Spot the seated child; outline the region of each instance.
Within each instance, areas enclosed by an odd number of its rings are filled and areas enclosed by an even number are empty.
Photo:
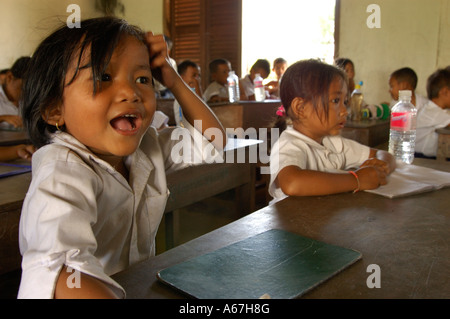
[[[0,127],[9,129],[12,128],[18,128],[22,127],[22,119],[19,114],[19,102],[21,95],[23,78],[27,70],[30,59],[29,57],[21,57],[15,61],[11,69],[6,71],[5,77],[3,82],[0,86]]]
[[[398,101],[398,90],[412,90],[412,95],[411,102],[417,107],[417,117],[416,134],[415,149],[416,157],[436,157],[438,135],[434,130],[438,128],[448,126],[450,122],[450,117],[445,111],[427,98],[416,93],[415,91],[417,84],[418,78],[415,72],[410,68],[402,68],[392,73],[389,80],[390,92],[393,99]]]
[[[355,68],[354,64],[350,59],[346,58],[337,58],[335,61],[335,65],[343,70],[344,70],[347,75],[349,85],[348,87],[348,91],[349,97],[355,88],[355,79],[354,81],[355,73]]]
[[[280,96],[283,105],[276,114],[281,115],[276,126],[283,131],[271,150],[270,161],[271,177],[269,187],[269,193],[276,201],[289,196],[308,196],[332,194],[360,190],[374,189],[386,183],[386,178],[395,168],[395,161],[393,156],[385,151],[373,149],[349,139],[343,138],[340,133],[346,121],[347,115],[346,103],[347,99],[347,83],[344,71],[334,66],[323,63],[317,60],[304,60],[291,65],[286,71],[280,86]],[[293,124],[287,125],[287,118]]]
[[[264,79],[268,77],[270,73],[270,64],[267,60],[263,59],[258,59],[252,66],[249,73],[245,77],[241,79],[241,97],[243,93],[246,100],[255,100],[254,86],[253,82],[257,74],[261,74],[259,75]]]
[[[32,155],[33,177],[23,205],[19,228],[19,243],[22,256],[22,275],[18,298],[111,298],[124,297],[125,291],[110,276],[155,254],[155,238],[169,194],[165,173],[191,165],[170,152],[180,141],[176,134],[184,136],[182,143],[201,150],[206,146],[211,150],[222,149],[226,142],[226,134],[213,113],[184,83],[168,61],[166,44],[162,35],[148,34],[118,18],[104,17],[82,21],[81,28],[68,28],[65,24],[45,39],[34,52],[24,87],[22,105],[24,122],[33,143],[39,149]],[[156,108],[155,93],[152,84],[153,76],[172,92],[183,107],[186,128],[168,128],[159,133],[150,125]],[[194,137],[194,119],[201,120],[201,128],[196,127],[206,138],[198,142]],[[75,271],[80,284],[74,287],[68,285]],[[209,148],[209,140],[217,149]]]
[[[438,133],[435,132],[436,129],[450,126],[450,113],[447,111],[450,110],[450,72],[444,69],[440,69],[431,74],[427,81],[427,94],[429,99],[425,105],[418,109],[417,118],[417,125],[415,149],[416,155],[418,157],[424,156],[434,158],[436,156],[438,145]]]
[[[205,91],[203,95],[203,99],[208,103],[221,102],[229,101],[227,82],[228,75],[231,70],[231,65],[229,61],[225,59],[219,58],[221,59],[216,59],[210,62],[209,67],[210,75],[212,82],[208,86]]]
[[[273,67],[272,70],[275,74],[276,76],[276,80],[268,82],[265,86],[265,88],[269,94],[272,98],[279,98],[279,84],[281,80],[282,76],[286,70],[287,66],[287,61],[284,59],[280,57],[281,58],[276,58],[273,63]]]
[[[203,95],[201,85],[200,67],[194,62],[190,60],[185,60],[178,65],[177,69],[178,73],[186,84],[200,97]],[[174,111],[174,115],[175,121],[177,126],[181,126],[182,119],[183,117],[182,110],[177,100],[175,98],[173,107]]]

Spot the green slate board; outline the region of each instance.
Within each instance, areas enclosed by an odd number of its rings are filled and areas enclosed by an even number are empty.
[[[356,251],[324,243],[281,230],[272,229],[217,250],[191,259],[158,272],[157,277],[160,281],[192,297],[202,299],[256,299],[266,294],[275,299],[286,299],[298,297],[329,278],[361,258],[361,253]]]

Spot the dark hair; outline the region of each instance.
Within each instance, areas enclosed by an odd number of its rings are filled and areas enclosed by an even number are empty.
[[[190,67],[198,68],[198,65],[194,62],[190,60],[184,60],[184,61],[180,63],[177,67],[177,70],[180,75],[184,74],[189,66]]]
[[[391,74],[391,77],[396,79],[398,83],[402,82],[406,82],[413,88],[411,89],[415,90],[417,85],[418,79],[417,75],[414,70],[408,67],[404,67],[395,71]]]
[[[346,58],[336,58],[335,61],[335,65],[340,68],[343,69],[345,69],[345,66],[350,63],[351,64],[354,66],[354,64],[350,59]]]
[[[319,109],[320,105],[324,105],[324,109],[327,119],[328,113],[328,91],[331,84],[336,78],[342,79],[344,83],[347,83],[347,77],[344,71],[336,67],[314,59],[309,59],[296,62],[287,69],[280,84],[280,98],[286,114],[278,119],[274,126],[279,128],[282,132],[286,128],[287,124],[286,120],[289,116],[289,112],[292,101],[296,98],[299,97],[305,100],[305,102],[311,102],[317,114],[319,114]]]
[[[271,70],[270,69],[270,64],[268,60],[264,59],[258,59],[253,65],[250,70],[264,69],[262,70],[266,71],[267,75],[269,75]]]
[[[214,73],[217,72],[217,69],[219,65],[228,65],[231,69],[231,64],[227,59],[221,58],[220,58],[212,60],[209,64],[209,69],[210,73]]]
[[[26,72],[28,69],[31,58],[29,57],[24,56],[16,60],[12,66],[10,70],[13,76],[18,79],[23,79],[25,76]]]
[[[287,62],[284,58],[280,57],[278,58],[276,58],[273,63],[273,67],[274,66],[277,64],[286,63],[287,65]]]
[[[31,141],[37,148],[49,143],[49,133],[55,132],[55,127],[46,123],[43,116],[49,108],[56,106],[62,101],[64,88],[72,83],[76,77],[80,69],[88,67],[92,70],[93,82],[93,96],[101,87],[101,77],[108,65],[112,55],[122,36],[127,35],[134,36],[145,44],[144,32],[135,26],[129,25],[126,21],[112,17],[104,17],[86,20],[81,22],[81,28],[70,28],[65,24],[50,35],[39,45],[32,57],[26,79],[24,83],[21,102],[22,116]],[[72,78],[66,80],[67,70],[72,60],[76,62],[76,71]],[[80,65],[83,54],[90,48],[90,57],[88,65]]]
[[[442,88],[446,87],[450,88],[450,70],[444,69],[438,69],[428,77],[426,86],[428,99],[432,100],[433,99],[438,97],[439,96],[439,92]]]

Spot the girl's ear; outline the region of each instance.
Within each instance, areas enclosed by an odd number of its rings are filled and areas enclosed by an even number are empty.
[[[306,104],[304,99],[299,97],[297,97],[293,99],[291,103],[291,109],[296,118],[303,119],[301,118],[305,118],[305,104]]]
[[[65,122],[64,120],[61,103],[58,105],[54,106],[50,106],[43,112],[42,116],[44,120],[47,124],[55,126],[58,125],[59,127],[63,126]]]

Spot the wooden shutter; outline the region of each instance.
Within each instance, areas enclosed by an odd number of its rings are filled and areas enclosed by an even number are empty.
[[[240,77],[241,61],[241,27],[242,7],[241,0],[170,0],[170,36],[174,42],[171,55],[179,64],[184,60],[189,59],[199,64],[202,71],[202,82],[203,90],[209,83],[209,73],[208,66],[210,61],[217,58],[224,58],[230,61],[234,70]]]

